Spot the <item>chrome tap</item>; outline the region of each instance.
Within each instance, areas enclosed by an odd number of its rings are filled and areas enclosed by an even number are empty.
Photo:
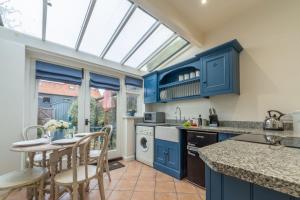
[[[176,123],[178,123],[178,122],[177,113],[178,115],[177,111],[179,110],[179,122],[181,122],[181,110],[179,106],[177,106],[176,109],[175,113],[176,115]]]

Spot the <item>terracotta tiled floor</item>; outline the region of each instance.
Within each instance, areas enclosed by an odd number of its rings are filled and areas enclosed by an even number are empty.
[[[105,175],[105,185],[106,199],[109,200],[205,200],[205,190],[197,187],[183,180],[178,180],[173,178],[137,161],[128,161],[130,162],[121,161],[126,167],[111,171],[112,178],[112,182],[109,182],[107,177]],[[93,181],[90,185],[90,191],[85,194],[85,199],[89,200],[93,200],[100,199],[97,182]],[[25,199],[25,191],[21,191],[10,196],[9,200]],[[69,195],[65,194],[60,200],[66,200],[70,199]]]

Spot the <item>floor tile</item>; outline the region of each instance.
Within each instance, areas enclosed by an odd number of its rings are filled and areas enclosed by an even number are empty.
[[[155,196],[155,200],[177,200],[177,196],[176,193],[156,193]]]
[[[171,176],[164,174],[160,172],[159,171],[156,175],[156,181],[159,182],[164,182],[169,181],[167,182],[173,181],[173,178]]]
[[[155,181],[138,181],[136,185],[134,190],[137,191],[152,192],[154,192],[155,186]]]
[[[131,199],[132,191],[112,191],[112,192],[109,197],[108,200],[129,200]]]
[[[174,182],[156,182],[155,188],[155,192],[175,192],[175,189]]]
[[[154,200],[154,192],[147,192],[135,191],[133,194],[132,198],[130,199],[133,200]]]
[[[201,200],[205,200],[206,198],[206,190],[202,188],[197,188],[197,191],[201,199]]]
[[[136,181],[132,181],[120,180],[118,184],[116,186],[114,190],[133,190],[136,184]]]
[[[181,193],[177,193],[177,196],[178,200],[199,200],[199,198],[198,194],[191,194]]]
[[[181,181],[183,182],[175,182],[175,186],[177,194],[178,193],[187,193],[196,194],[197,192],[196,188],[192,184],[185,182]]]

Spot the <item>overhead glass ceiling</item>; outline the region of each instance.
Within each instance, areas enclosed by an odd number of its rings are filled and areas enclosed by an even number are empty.
[[[123,65],[146,71],[152,71],[164,63],[186,47],[189,43],[153,17],[131,2],[127,0],[44,0],[0,0],[0,16],[2,19],[4,27],[30,35],[48,41],[60,44],[74,49],[74,50],[83,52],[97,56],[101,59],[109,60]]]

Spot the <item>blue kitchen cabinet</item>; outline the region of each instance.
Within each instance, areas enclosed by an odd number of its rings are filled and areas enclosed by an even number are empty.
[[[155,73],[151,73],[145,76],[144,77],[144,103],[156,103],[158,99],[158,82],[157,80],[158,76],[157,72],[153,72]]]
[[[181,161],[180,161],[182,156],[180,152],[181,150],[180,143],[172,142],[159,139],[155,139],[154,158],[154,168],[172,176],[179,179],[182,177],[181,166]]]
[[[234,177],[227,176],[223,174],[217,172],[213,170],[206,165],[205,170],[205,174],[206,196],[206,200],[298,200],[300,199],[270,189],[259,186],[258,185],[241,180]]]
[[[234,93],[239,94],[240,90],[239,69],[239,54],[242,49],[235,41],[231,42],[235,44],[223,46],[209,53],[207,53],[201,57],[202,64],[201,77],[201,88],[202,96],[210,96],[223,94]]]

